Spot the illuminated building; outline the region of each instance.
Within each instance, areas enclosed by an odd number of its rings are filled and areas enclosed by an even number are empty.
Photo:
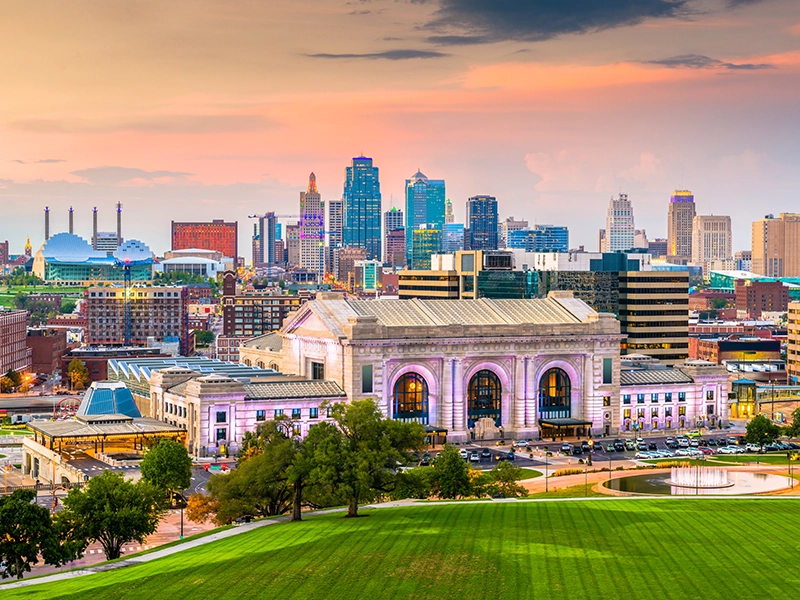
[[[211,222],[171,222],[172,242],[171,249],[176,250],[196,248],[210,250],[215,250],[222,253],[226,257],[236,259],[238,255],[238,222],[226,222],[216,219]]]
[[[498,250],[498,222],[497,201],[495,197],[489,196],[473,196],[467,200],[467,222],[469,226],[469,249],[474,250]]]
[[[316,178],[313,171],[310,175],[307,191],[300,194],[299,249],[299,266],[317,274],[317,278],[320,282],[324,274],[324,234],[325,216],[324,205],[316,185]]]
[[[429,180],[420,170],[409,179],[405,181],[405,215],[406,251],[409,264],[412,264],[415,253],[414,244],[414,231],[426,226],[430,229],[441,231],[445,221],[445,180]]]
[[[344,203],[343,226],[343,247],[364,248],[366,252],[366,258],[380,260],[382,256],[381,248],[382,244],[381,225],[381,197],[379,177],[379,169],[373,166],[372,158],[361,156],[352,159],[351,166],[346,167],[343,199]]]
[[[670,198],[668,213],[667,242],[668,249],[667,254],[670,259],[685,263],[692,259],[692,241],[693,221],[696,214],[693,194],[687,190],[676,190]]]

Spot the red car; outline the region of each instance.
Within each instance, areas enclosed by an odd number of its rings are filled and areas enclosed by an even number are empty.
[[[712,455],[716,453],[710,448],[706,447],[700,447],[697,449],[705,455]]]

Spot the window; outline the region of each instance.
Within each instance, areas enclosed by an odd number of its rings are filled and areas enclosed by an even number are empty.
[[[629,405],[631,402],[631,396],[629,395],[623,395],[623,404]]]
[[[274,412],[274,417],[276,418],[283,415],[283,409],[275,409]]]
[[[317,419],[318,417],[318,408],[310,408],[309,411],[309,418],[312,419]]]
[[[630,419],[631,417],[631,409],[624,409],[623,414],[623,418],[626,419]]]
[[[672,407],[666,407],[665,410],[665,417],[672,417]]]
[[[645,409],[643,408],[638,408],[637,411],[637,418],[642,419],[644,418],[645,414]]]
[[[653,393],[652,395],[651,393],[651,402],[658,402],[659,396],[657,393]]]
[[[611,405],[611,398],[610,396],[607,396],[603,397],[603,406],[606,407],[610,407]]]
[[[216,423],[226,423],[226,412],[224,411],[217,411],[216,414]]]
[[[393,398],[393,418],[397,420],[418,422],[424,425],[428,425],[428,385],[425,379],[417,373],[410,372],[402,375],[395,384]]]
[[[300,419],[301,417],[301,409],[299,408],[294,408],[292,409],[291,418],[294,419]]]
[[[713,415],[714,413],[714,405],[707,405],[706,410],[706,414],[709,415]]]
[[[611,384],[613,381],[613,358],[603,358],[603,384]]]
[[[651,417],[653,418],[657,418],[658,416],[658,408],[654,408],[651,408]]]
[[[645,401],[645,394],[637,394],[637,404],[643,404]]]
[[[216,431],[216,439],[217,443],[219,443],[223,441],[227,438],[226,431],[228,431],[224,428],[217,428]]]
[[[256,421],[261,422],[261,421],[265,421],[266,417],[266,411],[264,410],[257,410],[256,413]]]
[[[679,402],[685,402],[686,400],[686,393],[684,392],[679,392],[678,394],[678,398]]]
[[[362,373],[362,393],[373,393],[373,367],[370,363],[369,365],[362,365],[361,371]]]
[[[684,406],[679,406],[679,415],[682,416],[686,415],[686,407]]]
[[[712,390],[707,390],[706,393],[706,399],[712,401],[714,400],[714,391]]]
[[[540,418],[546,419],[571,418],[571,382],[566,372],[559,368],[552,368],[545,372],[540,381],[539,388],[539,408]]]
[[[672,393],[665,393],[664,397],[665,401],[665,402],[670,403],[672,402]]]
[[[324,380],[325,377],[324,372],[324,364],[319,362],[311,362],[311,374],[313,380]]]

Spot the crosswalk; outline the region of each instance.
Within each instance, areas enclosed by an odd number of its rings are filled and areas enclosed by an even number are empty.
[[[121,553],[132,553],[150,549],[152,547],[149,545],[145,545],[143,546],[135,546],[125,547],[121,548]],[[100,555],[104,552],[100,549],[90,549],[86,552],[91,555],[95,554]]]

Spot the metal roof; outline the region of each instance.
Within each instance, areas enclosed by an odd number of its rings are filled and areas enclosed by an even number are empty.
[[[259,400],[301,398],[340,397],[346,397],[345,392],[334,381],[312,380],[294,380],[296,381],[251,383],[244,385],[247,400]]]
[[[63,438],[112,436],[150,435],[160,433],[180,433],[185,432],[182,428],[150,418],[142,418],[132,419],[119,414],[119,421],[111,422],[102,422],[108,419],[95,419],[91,422],[85,422],[77,419],[62,421],[34,422],[29,423],[29,428],[45,436],[52,438]]]
[[[693,379],[678,369],[667,368],[652,370],[648,369],[620,370],[620,386],[626,386],[672,384],[689,383],[693,383]]]

